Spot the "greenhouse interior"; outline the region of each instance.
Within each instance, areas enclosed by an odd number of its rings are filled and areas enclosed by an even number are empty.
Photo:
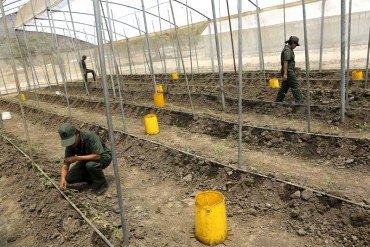
[[[370,29],[370,0],[150,0],[1,0],[0,45],[0,191],[0,246],[94,246],[172,247],[231,246],[295,247],[300,246],[370,246],[370,90],[369,81]]]

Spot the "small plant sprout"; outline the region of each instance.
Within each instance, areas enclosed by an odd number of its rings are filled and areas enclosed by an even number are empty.
[[[288,179],[290,179],[294,177],[296,175],[294,173],[290,171],[287,171],[283,173],[283,176],[287,178]]]
[[[332,177],[328,176],[325,178],[325,183],[328,188],[329,188],[335,185],[336,183],[334,179]]]
[[[220,158],[223,152],[223,146],[219,144],[214,144],[213,146],[212,144],[212,149],[214,153],[217,157],[218,158]]]

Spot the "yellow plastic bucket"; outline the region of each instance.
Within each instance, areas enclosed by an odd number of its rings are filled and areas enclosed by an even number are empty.
[[[225,241],[227,237],[227,223],[226,216],[225,199],[223,194],[217,191],[205,191],[197,194],[195,201],[195,235],[198,240],[204,244],[211,245],[215,245],[221,243]]]
[[[172,79],[174,80],[178,80],[178,73],[172,73]]]
[[[161,108],[165,107],[165,105],[163,93],[155,93],[154,96],[154,105],[157,107],[161,107]]]
[[[162,85],[156,85],[157,94],[158,93],[163,93],[163,89]]]
[[[279,87],[279,82],[277,78],[273,78],[269,80],[269,87],[272,88],[279,88],[280,86]]]
[[[145,131],[147,135],[154,135],[159,133],[159,127],[157,118],[155,114],[148,114],[144,116]]]
[[[363,77],[363,72],[361,71],[352,71],[352,80],[361,80],[365,79]]]
[[[24,93],[21,93],[20,97],[21,95],[21,100],[24,101],[26,101],[26,97]]]

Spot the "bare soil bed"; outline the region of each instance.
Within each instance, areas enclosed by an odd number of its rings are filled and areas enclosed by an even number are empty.
[[[241,169],[237,169],[237,115],[235,98],[227,98],[227,110],[222,112],[219,98],[206,88],[217,88],[217,74],[200,74],[193,77],[201,87],[201,93],[192,94],[196,110],[193,115],[186,94],[173,93],[183,81],[171,82],[173,88],[165,94],[166,108],[162,109],[153,107],[150,80],[148,76],[125,76],[130,83],[123,85],[124,109],[128,132],[123,132],[119,102],[111,97],[111,104],[122,186],[131,246],[204,246],[194,239],[194,197],[197,192],[209,189],[220,190],[226,197],[229,230],[231,234],[225,244],[232,246],[368,246],[370,242],[370,193],[368,189],[370,185],[370,131],[366,124],[370,122],[367,108],[350,109],[345,125],[338,122],[338,108],[331,101],[322,105],[313,106],[312,133],[305,133],[305,107],[254,100],[243,100],[243,159]],[[105,109],[100,82],[90,84],[90,96],[86,96],[81,82],[67,83],[72,117],[68,117],[67,103],[64,95],[55,95],[56,90],[64,91],[62,86],[26,93],[25,112],[36,160],[51,177],[58,182],[60,165],[63,154],[57,133],[58,126],[65,122],[71,122],[80,128],[94,130],[107,140]],[[116,246],[121,246],[122,240],[112,165],[105,170],[111,187],[104,197],[95,197],[86,185],[78,185],[70,188],[69,195],[78,206]],[[14,136],[23,147],[26,141],[20,117],[20,110],[16,97],[10,95],[0,99],[0,109],[12,112],[13,118],[4,123],[7,134]],[[161,132],[154,136],[144,135],[143,116],[149,113],[157,113]],[[325,87],[323,79],[328,81],[337,76],[337,71],[311,74],[320,85],[316,88]],[[90,234],[86,245],[103,246],[98,237]],[[228,86],[235,87],[235,75],[226,73],[224,77]],[[361,207],[327,195],[325,192],[357,202]],[[261,78],[261,74],[249,72],[243,76]],[[363,94],[360,84],[353,84],[352,88]],[[65,238],[62,232],[55,241]],[[366,106],[366,95],[360,101]],[[164,75],[158,75],[158,80],[163,80]],[[276,76],[276,73],[269,72],[268,76]]]
[[[80,216],[58,192],[44,177],[31,168],[31,162],[27,159],[11,145],[1,138],[0,143],[0,152],[1,150],[0,162],[0,246],[14,247],[33,246],[93,246],[93,231],[85,224]]]
[[[360,207],[351,205],[327,196],[268,179],[249,175],[243,171],[234,169],[209,160],[161,145],[157,143],[120,132],[115,132],[122,186],[131,246],[203,246],[192,237],[194,213],[193,197],[199,190],[214,189],[222,191],[226,198],[229,229],[231,233],[225,244],[229,246],[365,246],[370,244],[369,240],[370,211]],[[26,109],[29,130],[37,162],[54,178],[58,180],[60,158],[63,154],[56,131],[61,123],[68,121],[81,128],[97,131],[105,140],[107,136],[106,129],[77,120],[42,111]],[[116,195],[113,183],[112,166],[106,171],[111,187],[104,197],[95,197],[84,186],[76,187],[80,192],[70,191],[71,198],[80,208],[106,235],[118,247],[120,242]],[[14,114],[12,119],[5,122],[5,130],[21,142],[25,140],[22,125],[18,115]],[[51,200],[50,196],[41,195],[43,190],[32,190],[34,199],[41,193],[40,200]],[[2,167],[13,164],[14,154],[7,159],[1,161]],[[51,217],[47,222],[57,228],[63,224],[56,220]],[[95,242],[96,238],[90,239],[96,246],[104,246]],[[50,207],[44,207],[40,212],[47,211]],[[78,246],[90,246],[83,243]],[[0,171],[9,172],[8,168]],[[49,190],[48,194],[57,193]],[[41,240],[37,245],[44,245]]]

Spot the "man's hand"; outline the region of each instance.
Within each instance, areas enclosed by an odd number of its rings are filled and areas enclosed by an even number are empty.
[[[66,189],[66,187],[67,183],[65,179],[61,179],[59,187],[61,191],[65,191]]]
[[[283,79],[283,81],[286,81],[287,80],[287,76],[288,75],[284,74]]]
[[[65,163],[69,165],[70,164],[74,163],[78,160],[77,156],[72,156],[70,157],[69,157],[65,159]]]

